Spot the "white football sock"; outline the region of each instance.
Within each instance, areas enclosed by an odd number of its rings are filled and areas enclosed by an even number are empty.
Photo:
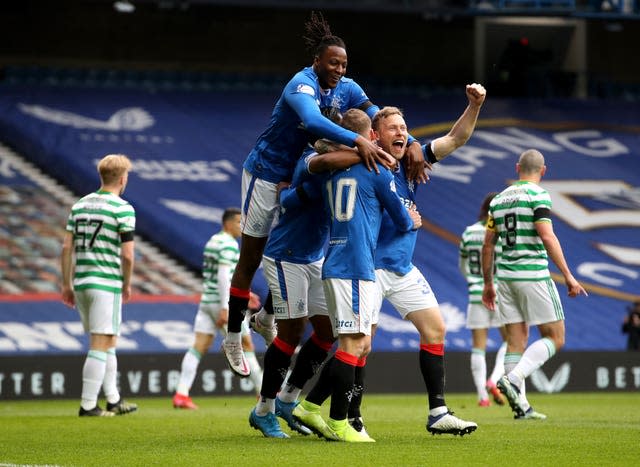
[[[470,360],[470,364],[472,376],[479,400],[484,400],[488,399],[488,393],[485,387],[486,379],[486,365],[485,350],[477,348],[472,348]]]
[[[253,382],[255,390],[257,395],[259,395],[262,383],[263,373],[262,368],[261,368],[254,352],[245,351],[245,357],[247,360],[250,370],[249,379]]]
[[[81,406],[86,410],[90,410],[96,407],[100,389],[104,380],[106,368],[107,353],[102,351],[94,350],[89,350],[86,357],[82,372],[82,385]]]
[[[201,360],[202,356],[195,348],[191,347],[185,354],[182,361],[180,376],[177,387],[177,393],[188,396],[197,372],[198,367]]]
[[[120,400],[120,395],[117,386],[117,363],[116,348],[115,347],[108,349],[106,355],[106,365],[104,379],[102,387],[108,403],[115,404]]]
[[[493,370],[489,378],[493,383],[497,383],[497,382],[505,373],[504,359],[505,357],[507,345],[504,341],[498,350],[496,354],[496,358]]]

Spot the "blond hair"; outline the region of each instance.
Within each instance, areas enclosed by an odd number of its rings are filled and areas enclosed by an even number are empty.
[[[544,157],[540,151],[534,149],[530,149],[525,151],[520,155],[518,163],[520,168],[520,173],[526,175],[539,173],[544,166],[545,162]]]
[[[372,123],[372,128],[377,131],[378,131],[382,120],[387,118],[393,115],[398,115],[404,118],[403,112],[399,108],[391,106],[385,106],[377,112],[373,118]]]
[[[111,185],[117,183],[119,179],[131,169],[132,165],[130,160],[126,155],[118,154],[112,154],[104,157],[100,160],[97,167],[101,180],[104,185]]]
[[[365,111],[353,108],[346,111],[343,115],[340,124],[343,127],[360,135],[367,136],[367,132],[371,129],[371,120]]]

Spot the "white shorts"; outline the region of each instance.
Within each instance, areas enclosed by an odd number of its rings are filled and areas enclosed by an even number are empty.
[[[530,325],[536,325],[564,320],[564,315],[558,292],[555,283],[550,279],[540,281],[500,281],[497,291],[498,305],[501,322],[504,324],[524,322]]]
[[[242,182],[242,192],[241,201],[242,205],[241,222],[242,233],[257,238],[263,238],[268,236],[272,226],[277,220],[277,216],[279,208],[277,197],[277,185],[258,178],[254,176],[247,171],[243,169]]]
[[[393,306],[403,319],[411,312],[438,307],[438,302],[429,284],[420,271],[415,266],[407,274],[402,275],[383,269],[376,269],[376,283],[377,287],[376,306],[378,310],[381,308],[383,299],[386,298]]]
[[[362,280],[340,279],[331,278],[323,281],[325,295],[335,337],[344,334],[359,334],[360,333],[371,336],[372,324],[377,323],[379,310],[376,306],[377,291],[375,282]]]
[[[467,308],[466,327],[468,329],[482,329],[497,328],[502,326],[500,319],[500,312],[497,310],[492,312],[482,304],[474,303],[469,303]]]
[[[222,308],[221,304],[217,303],[200,303],[198,309],[194,322],[193,328],[195,332],[216,336],[217,331],[220,331],[223,336],[226,336],[226,326],[220,328],[216,326],[216,322],[219,318],[220,312]],[[241,331],[243,336],[250,333],[248,323],[249,313],[245,313],[245,320],[243,321]]]
[[[93,289],[79,290],[75,292],[76,306],[81,318],[84,330],[90,334],[120,335],[120,327],[122,319],[122,294]]]
[[[272,295],[274,313],[276,320],[282,320],[315,316],[320,315],[328,316],[328,312],[321,278],[323,259],[309,264],[301,264],[275,260],[268,257],[263,257],[263,272]]]

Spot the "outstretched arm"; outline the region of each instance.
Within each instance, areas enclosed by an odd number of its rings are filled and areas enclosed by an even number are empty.
[[[438,161],[443,159],[455,150],[466,143],[474,131],[479,113],[486,97],[486,90],[481,84],[474,83],[466,86],[466,93],[468,100],[468,105],[463,113],[455,123],[447,135],[435,139],[432,144],[433,151]]]

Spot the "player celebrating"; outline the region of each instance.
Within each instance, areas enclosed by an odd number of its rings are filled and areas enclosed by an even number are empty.
[[[358,367],[363,367],[371,347],[372,326],[376,323],[376,289],[374,263],[377,235],[379,231],[383,210],[388,213],[396,229],[403,232],[418,228],[421,224],[419,213],[404,206],[397,194],[392,173],[382,167],[378,175],[371,174],[363,164],[357,164],[347,169],[335,171],[329,176],[323,196],[330,211],[330,235],[327,253],[323,268],[323,280],[325,295],[334,330],[334,335],[338,335],[338,349],[321,374],[319,382],[304,400],[293,410],[293,417],[325,438],[349,442],[373,442],[366,432],[358,432],[347,422],[348,409]],[[326,424],[319,415],[320,405],[329,395],[325,388],[330,388],[331,401],[330,416]],[[369,126],[371,122],[363,112],[353,109],[344,116],[353,113]]]
[[[313,56],[313,64],[299,72],[288,82],[274,108],[269,126],[260,136],[244,163],[242,187],[242,241],[239,261],[231,281],[229,308],[228,334],[223,343],[223,352],[231,369],[240,376],[247,376],[250,371],[240,345],[240,329],[253,277],[260,264],[268,235],[278,208],[277,197],[277,184],[282,181],[290,181],[294,167],[310,140],[322,137],[356,148],[369,169],[376,169],[375,161],[391,158],[369,140],[332,122],[328,117],[343,113],[349,108],[360,108],[372,117],[378,110],[356,82],[345,77],[347,62],[346,46],[342,39],[332,34],[329,26],[321,15],[312,14],[310,21],[305,24],[306,32],[304,39]],[[417,144],[412,144],[412,159],[419,163],[412,165],[417,174],[423,174],[424,160]],[[274,315],[267,315],[255,323],[256,329],[273,327]]]

